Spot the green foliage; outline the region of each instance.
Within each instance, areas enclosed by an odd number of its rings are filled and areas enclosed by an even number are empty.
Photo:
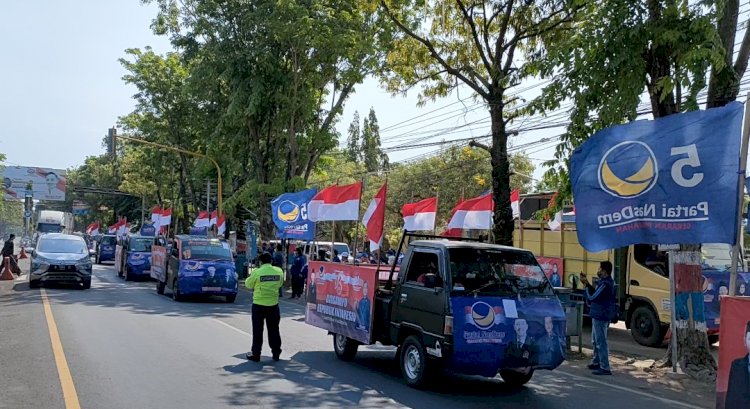
[[[361,133],[359,121],[360,121],[359,114],[355,111],[352,122],[350,124],[348,130],[348,134],[346,151],[347,158],[349,161],[356,162],[360,161],[362,157],[362,153],[360,149],[360,139]]]

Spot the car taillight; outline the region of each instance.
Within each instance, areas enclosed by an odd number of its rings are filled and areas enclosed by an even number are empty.
[[[444,334],[447,335],[451,335],[453,332],[453,317],[451,316],[447,316],[445,317],[444,326]]]

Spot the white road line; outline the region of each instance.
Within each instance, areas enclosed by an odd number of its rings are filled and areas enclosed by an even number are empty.
[[[691,409],[705,409],[704,407],[692,405],[678,401],[658,396],[652,393],[647,393],[614,384],[570,373],[563,370],[555,370],[551,373],[557,373],[586,382],[589,382],[631,393],[663,402]]]
[[[210,318],[214,321],[241,334],[252,338],[251,334],[233,326],[224,322],[219,319],[215,318]]]

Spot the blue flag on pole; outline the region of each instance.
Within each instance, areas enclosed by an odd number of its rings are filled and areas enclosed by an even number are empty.
[[[315,239],[315,223],[308,219],[307,208],[308,204],[317,192],[317,189],[309,189],[294,193],[286,193],[274,199],[271,203],[271,208],[273,220],[277,228],[277,238],[294,239],[309,241]]]
[[[715,243],[735,244],[736,237],[739,159],[743,105],[735,102],[724,107],[673,115],[651,121],[638,121],[605,129],[594,135],[574,152],[571,158],[571,180],[576,208],[576,222],[579,241],[590,252],[636,244]]]

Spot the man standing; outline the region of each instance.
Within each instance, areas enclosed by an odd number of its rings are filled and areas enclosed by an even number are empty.
[[[741,408],[750,408],[750,322],[747,322],[744,334],[744,341],[746,349],[748,353],[743,357],[733,361],[731,367],[728,380],[728,387],[724,407],[728,409]]]
[[[253,290],[252,321],[253,338],[251,351],[245,355],[247,359],[254,362],[259,362],[263,343],[263,326],[265,322],[268,333],[269,344],[274,361],[278,361],[281,353],[281,341],[279,329],[280,318],[279,301],[279,290],[281,286],[283,275],[283,271],[279,268],[271,265],[272,261],[271,255],[267,253],[262,253],[259,258],[262,265],[251,274],[245,281],[246,288]]]
[[[338,250],[334,249],[333,252],[333,257],[332,262],[337,263],[341,263],[341,257],[340,259]]]
[[[1,254],[3,258],[8,257],[9,259],[9,266],[14,274],[19,275],[21,274],[20,270],[17,265],[14,256],[14,243],[15,235],[10,233],[9,239],[4,243],[2,250],[0,254]]]
[[[302,246],[296,249],[296,255],[291,266],[292,292],[292,298],[300,298],[303,293],[307,270],[307,260],[303,252]]]
[[[611,277],[612,271],[612,264],[608,261],[604,261],[600,263],[600,267],[597,272],[599,278],[596,289],[589,282],[585,273],[581,273],[580,280],[585,286],[585,295],[590,307],[590,315],[592,319],[592,332],[593,354],[592,362],[588,366],[589,369],[594,370],[593,374],[598,375],[612,375],[609,363],[608,354],[608,346],[607,333],[610,322],[616,313],[616,299],[614,287],[614,282]]]

